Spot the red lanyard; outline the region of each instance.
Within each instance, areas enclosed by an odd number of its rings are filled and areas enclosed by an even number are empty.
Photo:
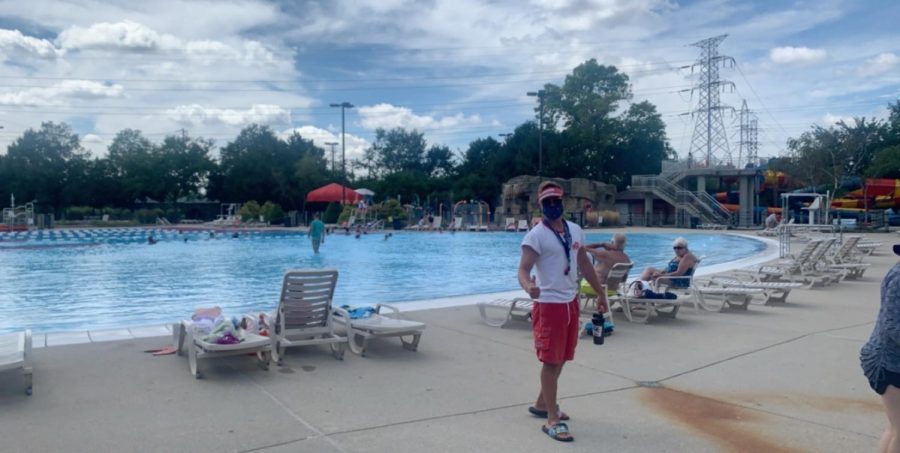
[[[566,220],[563,220],[564,234],[560,235],[550,224],[545,218],[542,222],[544,226],[551,230],[554,234],[562,246],[566,256],[566,267],[564,271],[564,275],[569,275],[570,269],[570,250],[572,239]]]

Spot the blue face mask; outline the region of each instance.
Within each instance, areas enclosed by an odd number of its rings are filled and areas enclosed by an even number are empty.
[[[542,210],[543,214],[547,219],[551,220],[555,220],[561,217],[563,213],[563,206],[560,204],[554,204],[550,205],[546,205],[542,206]]]

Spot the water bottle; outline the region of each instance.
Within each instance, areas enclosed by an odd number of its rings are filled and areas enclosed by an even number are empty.
[[[603,331],[604,317],[603,313],[599,313],[599,312],[594,314],[592,318],[593,330],[593,341],[595,345],[604,345],[604,333]]]

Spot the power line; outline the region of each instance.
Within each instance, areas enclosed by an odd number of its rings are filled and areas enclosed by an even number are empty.
[[[110,83],[126,82],[147,83],[169,82],[192,83],[253,83],[257,84],[268,83],[324,82],[350,82],[354,83],[367,82],[402,82],[418,80],[446,80],[519,76],[526,76],[542,74],[569,74],[571,70],[549,70],[547,71],[535,71],[466,75],[426,76],[383,78],[341,78],[309,77],[305,76],[292,79],[197,79],[183,78],[179,79],[173,78],[106,78],[70,76],[0,75],[0,79],[53,80],[83,80]],[[666,61],[662,62],[652,62],[623,65],[612,65],[618,69],[634,67],[642,68],[648,66],[672,66],[671,62]],[[661,70],[671,70],[671,68],[661,68],[632,71],[636,73],[653,72]]]

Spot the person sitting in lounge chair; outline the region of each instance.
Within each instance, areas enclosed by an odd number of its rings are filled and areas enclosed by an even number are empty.
[[[686,239],[679,237],[673,243],[673,248],[675,256],[668,264],[666,269],[662,270],[650,267],[644,270],[640,277],[641,281],[654,281],[660,278],[669,276],[674,277],[691,276],[697,263],[697,259],[695,255],[689,251]],[[689,286],[689,282],[684,279],[672,279],[671,283],[673,287],[685,287]]]
[[[777,214],[773,212],[765,219],[765,228],[768,230],[774,230],[778,224]]]
[[[615,233],[610,242],[595,243],[586,245],[586,250],[595,260],[594,269],[601,283],[605,285],[610,270],[613,265],[620,263],[628,263],[632,261],[624,252],[626,241],[626,236],[621,233]],[[618,288],[618,282],[615,286],[609,285],[607,288],[607,295],[613,295],[617,294]],[[581,289],[586,290],[585,285],[583,284]]]

